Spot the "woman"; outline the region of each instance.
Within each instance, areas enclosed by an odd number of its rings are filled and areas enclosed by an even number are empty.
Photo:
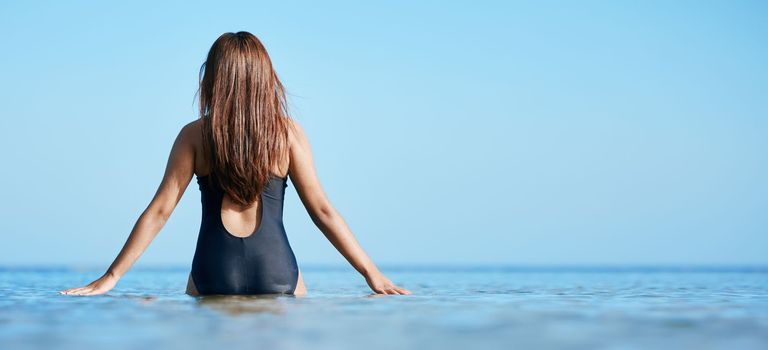
[[[326,197],[317,178],[309,143],[301,126],[288,116],[284,89],[261,42],[249,32],[224,33],[215,41],[200,72],[200,118],[182,127],[173,145],[162,182],[151,202],[139,218],[121,251],[103,276],[83,287],[63,290],[61,294],[80,295],[98,295],[110,291],[144,251],[167,221],[191,180],[193,174],[197,176],[203,208],[202,220],[186,294],[195,295],[228,294],[305,294],[306,290],[292,250],[288,242],[282,220],[284,193],[289,176],[313,221],[335,247],[364,278],[374,292],[380,294],[411,294],[408,290],[396,286],[380,272],[359,245],[346,223]]]

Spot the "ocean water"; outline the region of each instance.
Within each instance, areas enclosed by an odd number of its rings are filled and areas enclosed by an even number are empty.
[[[415,293],[409,296],[371,296],[363,280],[351,268],[301,267],[309,293],[306,297],[278,296],[246,297],[192,297],[184,294],[188,268],[131,269],[114,290],[103,296],[87,297],[59,295],[57,290],[82,285],[99,276],[101,270],[63,268],[0,268],[0,349],[73,349],[96,348],[120,349],[191,348],[220,349],[566,349],[768,349],[768,268],[626,268],[404,267],[381,269],[395,282]]]

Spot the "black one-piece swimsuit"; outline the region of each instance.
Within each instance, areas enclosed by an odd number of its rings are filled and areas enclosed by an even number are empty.
[[[200,295],[223,294],[293,294],[297,285],[298,271],[296,259],[289,243],[283,223],[283,206],[287,179],[271,175],[268,183],[261,194],[261,219],[255,232],[246,237],[237,237],[227,231],[221,219],[221,206],[224,193],[209,175],[196,177],[201,192],[202,212],[202,219],[191,271],[193,282]]]

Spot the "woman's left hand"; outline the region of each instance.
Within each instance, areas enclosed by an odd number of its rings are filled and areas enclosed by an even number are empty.
[[[60,294],[73,295],[81,295],[85,296],[98,295],[103,294],[114,288],[117,283],[119,278],[107,273],[98,279],[83,287],[66,289],[59,292]]]

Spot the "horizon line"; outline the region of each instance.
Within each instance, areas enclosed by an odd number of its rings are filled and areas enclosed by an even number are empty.
[[[399,263],[397,264],[378,264],[380,270],[407,272],[523,272],[745,272],[768,273],[768,264],[682,264],[638,264],[618,263],[588,264],[578,263],[572,264],[508,263]],[[96,264],[5,264],[0,264],[0,272],[15,271],[36,271],[43,272],[66,271],[89,271],[106,269],[102,266],[95,266]],[[316,271],[354,271],[353,267],[344,263],[305,263],[300,265],[301,270]],[[186,270],[190,269],[189,264],[149,264],[131,267],[132,271],[167,271]]]

